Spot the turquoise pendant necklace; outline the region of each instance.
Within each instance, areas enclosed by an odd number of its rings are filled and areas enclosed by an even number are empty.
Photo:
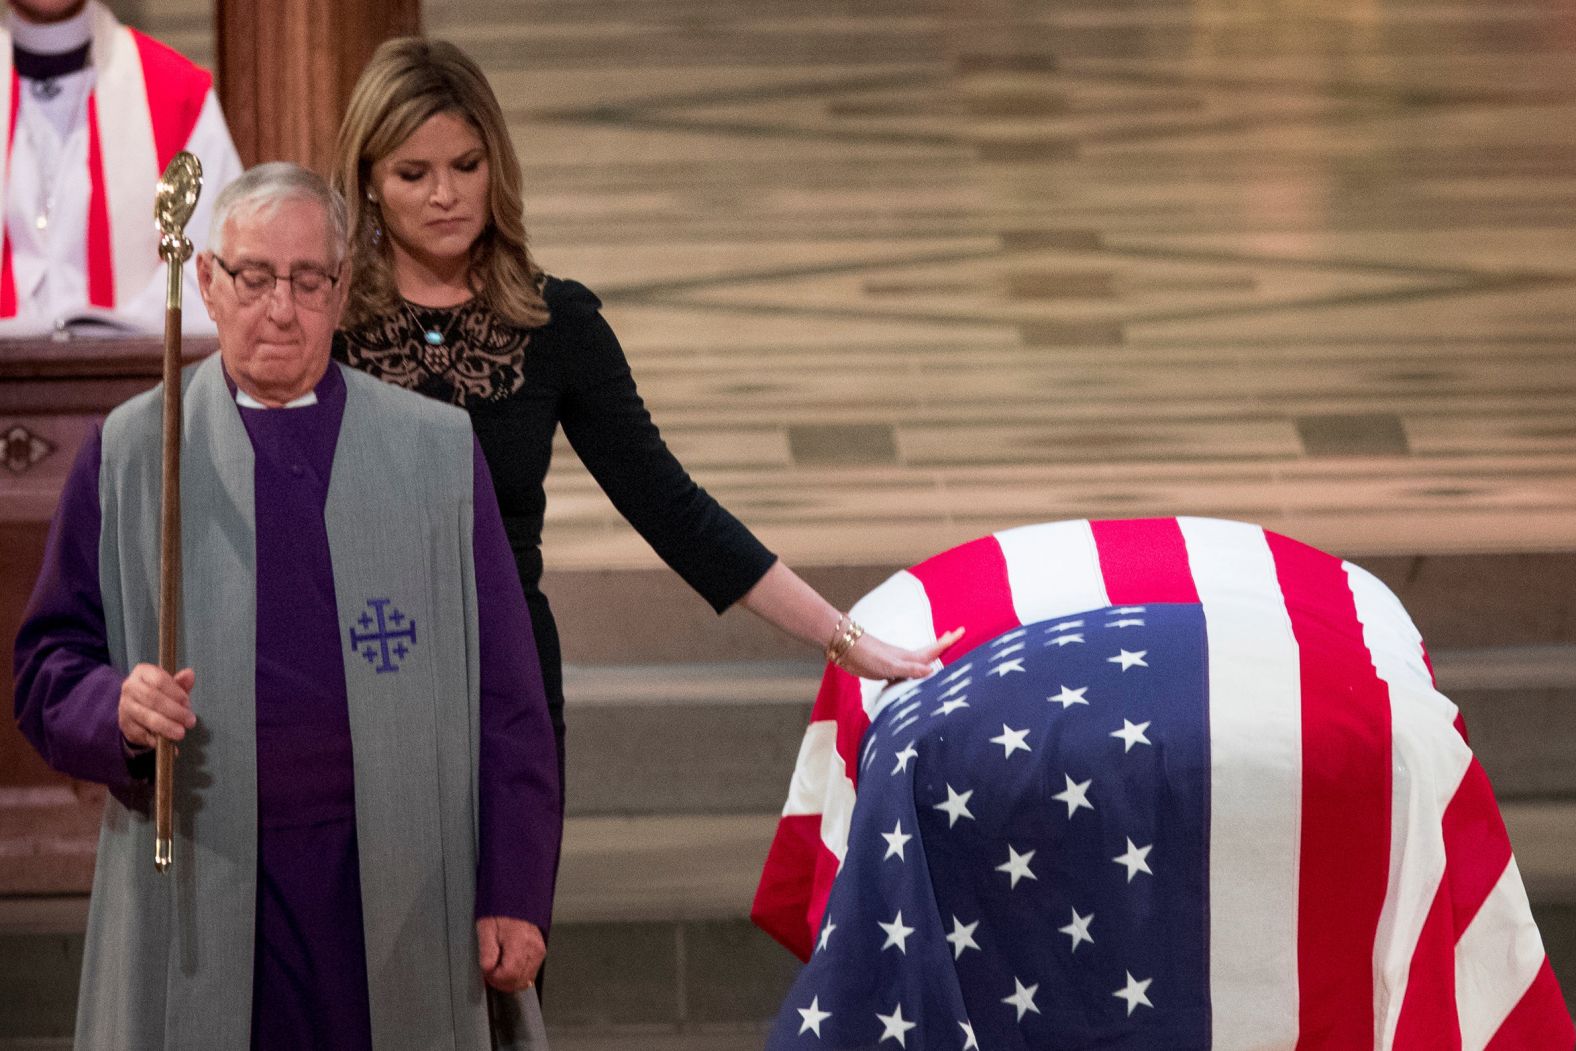
[[[461,310],[455,309],[450,315],[447,323],[441,330],[437,325],[425,326],[409,301],[402,298],[402,302],[425,342],[430,347],[436,348],[444,345]]]

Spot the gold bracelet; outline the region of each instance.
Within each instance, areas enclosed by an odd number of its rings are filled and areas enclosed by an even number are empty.
[[[828,661],[840,668],[844,667],[843,661],[856,643],[865,633],[862,627],[845,615],[841,615],[834,631],[833,637],[825,650]]]
[[[841,666],[843,659],[852,647],[858,627],[851,621],[848,626],[830,649],[830,660],[835,664]]]
[[[824,651],[826,658],[829,662],[835,663],[834,653],[837,645],[847,626],[851,621],[846,615],[840,613],[836,624]]]
[[[864,629],[856,623],[851,622],[847,637],[846,645],[842,646],[837,654],[836,659],[838,666],[846,668],[844,661],[860,638],[865,634]]]

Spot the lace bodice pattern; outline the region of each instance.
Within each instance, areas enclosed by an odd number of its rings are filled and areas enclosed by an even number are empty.
[[[503,400],[519,392],[524,382],[524,357],[532,333],[497,316],[477,298],[454,308],[431,308],[406,302],[403,309],[340,339],[340,356],[348,365],[383,380],[466,409]],[[442,342],[434,346],[424,337],[427,330],[443,334]]]

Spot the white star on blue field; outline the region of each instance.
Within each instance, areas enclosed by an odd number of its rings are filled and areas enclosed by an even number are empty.
[[[906,689],[876,716],[863,741],[860,782],[842,869],[833,888],[815,951],[786,1000],[766,1047],[946,1049],[1005,1047],[1064,1049],[1098,1046],[1143,1051],[1208,1046],[1207,804],[1209,786],[1205,625],[1197,605],[1163,604],[1094,610],[1015,628],[981,644],[931,679]]]

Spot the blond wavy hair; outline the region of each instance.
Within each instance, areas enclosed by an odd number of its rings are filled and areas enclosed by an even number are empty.
[[[474,292],[491,310],[517,325],[531,329],[546,324],[550,316],[541,292],[544,275],[530,255],[523,217],[522,172],[497,98],[478,66],[456,46],[444,41],[408,37],[389,40],[378,48],[355,85],[338,137],[332,183],[348,203],[351,285],[341,325],[349,329],[363,327],[401,310],[388,237],[382,235],[380,209],[368,194],[373,165],[401,145],[430,118],[443,112],[458,115],[472,125],[484,144],[488,162],[490,220],[471,248],[469,279]]]

